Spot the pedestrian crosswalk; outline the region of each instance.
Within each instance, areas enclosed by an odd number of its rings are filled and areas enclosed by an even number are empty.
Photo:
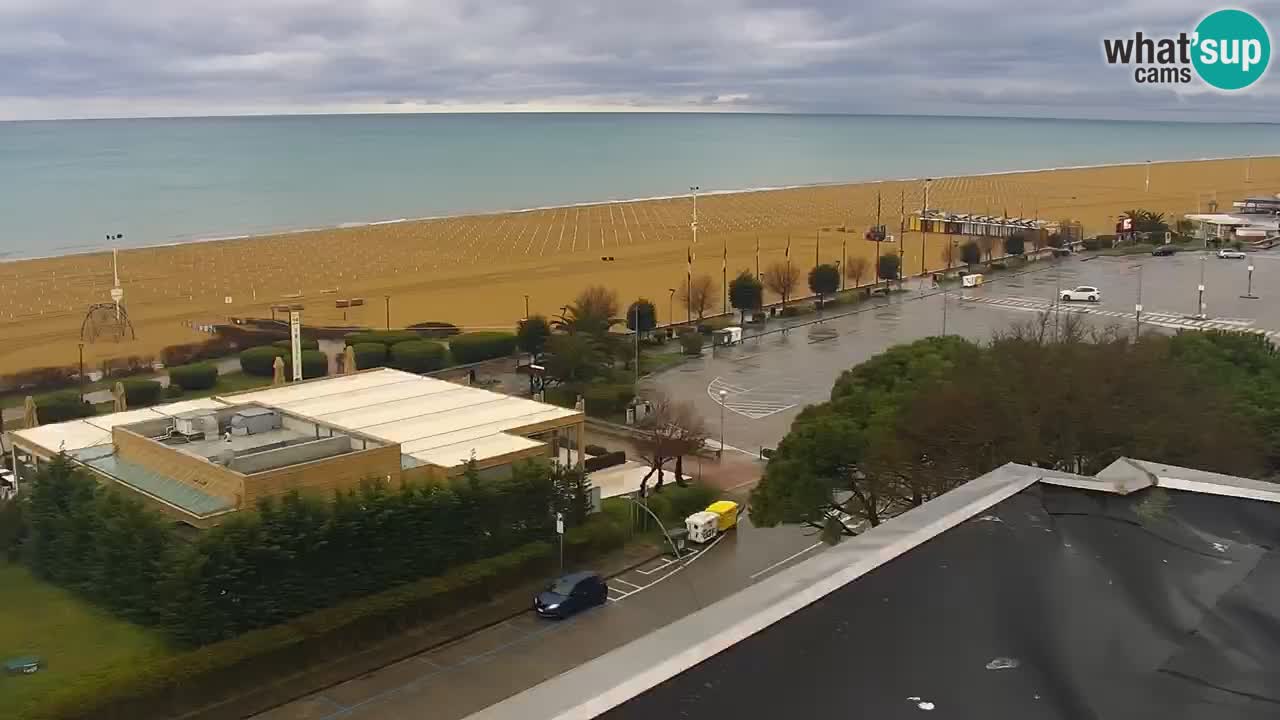
[[[771,387],[745,388],[731,383],[717,376],[707,387],[707,393],[716,404],[722,404],[725,409],[751,419],[759,419],[794,408],[798,403],[796,394],[783,387]]]
[[[1104,309],[1095,305],[1068,303],[1055,303],[1048,299],[1012,296],[998,297],[984,297],[961,298],[962,302],[988,305],[1008,310],[1039,313],[1057,310],[1061,312],[1131,320],[1135,319],[1135,312]],[[1204,330],[1220,330],[1248,332],[1271,337],[1280,336],[1280,331],[1252,327],[1256,321],[1245,318],[1198,318],[1167,312],[1143,310],[1140,321],[1145,325],[1177,329]]]

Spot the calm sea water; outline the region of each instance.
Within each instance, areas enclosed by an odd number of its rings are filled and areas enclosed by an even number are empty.
[[[681,194],[693,183],[707,190],[958,174],[1117,162],[1280,153],[1280,126],[921,117],[644,114],[497,114],[493,115],[331,116],[78,121],[0,123],[0,259],[52,255],[105,247],[105,233],[125,233],[123,244],[137,246],[291,229],[590,201]]]

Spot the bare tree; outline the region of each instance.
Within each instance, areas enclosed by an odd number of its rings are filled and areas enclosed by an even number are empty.
[[[859,256],[851,259],[846,258],[845,271],[846,278],[853,280],[855,289],[859,286],[862,278],[868,271],[870,264],[867,258]]]
[[[678,297],[687,310],[694,315],[701,321],[715,298],[719,295],[719,287],[713,278],[707,274],[699,274],[686,279],[679,290]]]
[[[982,253],[986,258],[986,260],[989,264],[992,260],[992,255],[994,244],[995,246],[994,239],[990,236],[980,236],[978,240],[978,245]]]
[[[767,267],[762,274],[762,279],[764,287],[780,297],[784,309],[786,303],[800,283],[801,275],[799,269],[788,262],[777,261]]]
[[[638,425],[641,434],[637,444],[642,458],[649,464],[650,469],[641,482],[641,495],[645,496],[650,478],[657,472],[656,490],[660,490],[664,483],[663,468],[668,461],[675,459],[675,482],[683,486],[683,457],[700,449],[703,445],[708,434],[706,424],[691,403],[674,401],[663,393],[656,393],[649,398],[653,410]]]

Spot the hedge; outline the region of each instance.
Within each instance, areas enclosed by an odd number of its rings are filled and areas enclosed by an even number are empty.
[[[606,416],[622,414],[635,398],[635,386],[631,384],[612,384],[592,383],[582,388],[581,393],[583,397],[587,414],[595,416]]]
[[[268,345],[250,348],[240,353],[239,360],[242,371],[247,374],[262,377],[271,377],[274,373],[274,361],[276,357],[287,357],[289,352],[281,348]]]
[[[121,381],[125,395],[126,403],[129,408],[144,407],[156,404],[161,400],[163,388],[159,381],[130,379]]]
[[[386,365],[387,347],[380,343],[367,342],[351,345],[355,357],[356,369],[365,370]]]
[[[607,553],[622,547],[627,539],[627,530],[603,512],[589,516],[586,522],[577,527],[568,529],[565,535],[565,553],[570,560],[579,561]]]
[[[184,390],[202,390],[212,388],[216,385],[219,373],[215,365],[208,363],[199,363],[170,368],[168,372],[171,386],[176,385]]]
[[[449,348],[455,361],[462,364],[467,364],[495,358],[511,356],[515,351],[517,346],[516,334],[504,332],[473,332],[457,335],[449,340]]]
[[[352,333],[345,337],[346,345],[355,345],[365,343],[378,343],[390,347],[402,342],[421,340],[422,336],[417,332],[406,330],[397,330],[393,331],[368,331]]]
[[[319,345],[318,340],[310,339],[302,339],[300,342],[301,350],[305,351],[310,350],[319,350]],[[270,344],[275,347],[279,347],[291,352],[292,349],[291,340],[285,339],[276,341]]]
[[[703,336],[695,332],[691,332],[680,335],[680,340],[683,353],[687,355],[697,355],[701,354],[703,346]]]
[[[413,340],[396,344],[391,347],[391,366],[408,372],[421,373],[442,369],[447,363],[447,349],[438,342],[423,340]],[[356,366],[361,367],[358,360]]]
[[[95,408],[90,404],[81,400],[78,391],[70,390],[46,395],[36,400],[39,420],[42,425],[93,416],[96,412]]]
[[[673,524],[682,523],[689,515],[706,509],[716,498],[716,492],[708,486],[696,483],[691,483],[683,487],[676,484],[669,477],[660,492],[651,491],[645,501],[649,509],[665,522]]]
[[[474,607],[502,592],[552,572],[554,554],[550,543],[536,542],[500,556],[461,566],[443,575],[425,579],[296,618],[291,621],[163,659],[115,667],[105,672],[73,679],[47,694],[47,705],[30,720],[67,720],[71,719],[134,720],[175,716],[233,695],[281,673],[282,667],[292,673],[363,647],[450,612]],[[567,556],[577,559],[618,547],[626,540],[623,530],[607,519],[572,529],[565,536]]]
[[[609,451],[602,446],[594,444],[585,444],[584,450],[587,455],[594,456],[606,455]]]
[[[329,364],[327,354],[312,350],[302,351],[302,361],[303,379],[308,379],[327,376]],[[285,355],[285,373],[286,379],[292,379],[292,358]]]
[[[596,456],[587,457],[584,461],[583,468],[586,472],[592,472],[614,466],[620,465],[626,462],[626,456],[624,451],[616,451],[614,452],[606,453]]]

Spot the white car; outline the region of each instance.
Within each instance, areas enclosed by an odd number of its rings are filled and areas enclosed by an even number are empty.
[[[1099,302],[1101,294],[1098,288],[1091,286],[1079,286],[1073,289],[1063,291],[1061,295],[1061,301],[1075,301]]]
[[[1242,259],[1246,258],[1246,254],[1241,250],[1219,249],[1216,256],[1221,259]]]

